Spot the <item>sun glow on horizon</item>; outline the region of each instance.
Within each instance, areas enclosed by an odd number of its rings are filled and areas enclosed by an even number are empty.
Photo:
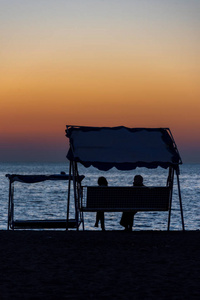
[[[1,159],[5,159],[6,155],[4,149],[18,140],[19,147],[28,141],[37,145],[36,159],[40,159],[39,145],[45,149],[44,140],[48,139],[47,145],[58,148],[66,143],[65,132],[65,124],[97,126],[159,127],[170,127],[178,145],[183,151],[191,145],[191,158],[193,149],[200,149],[199,133],[200,125],[199,113],[200,109],[200,60],[199,21],[200,3],[195,0],[189,2],[185,0],[175,2],[171,0],[159,2],[155,0],[143,1],[137,3],[129,0],[123,2],[111,0],[106,2],[92,0],[80,1],[48,1],[36,2],[21,0],[16,4],[0,3],[0,33],[2,37],[1,55],[0,124],[0,136],[4,144],[0,150]],[[18,158],[28,155],[27,151]]]

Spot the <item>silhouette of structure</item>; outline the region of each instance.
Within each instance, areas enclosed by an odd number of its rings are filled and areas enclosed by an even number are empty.
[[[9,181],[8,224],[8,229],[27,228],[68,228],[74,228],[78,230],[81,225],[84,231],[84,212],[124,212],[147,211],[168,211],[168,218],[167,229],[170,230],[170,224],[174,182],[175,175],[176,176],[182,225],[184,231],[184,223],[182,203],[179,174],[179,166],[182,162],[175,141],[169,128],[129,128],[121,126],[119,127],[95,127],[75,126],[67,125],[66,132],[66,136],[69,138],[70,146],[67,156],[69,160],[69,174],[49,175],[25,175],[7,174]],[[64,180],[68,181],[68,192],[66,205],[67,207],[66,219],[50,220],[16,220],[14,214],[14,181],[30,184],[40,182],[46,180]],[[132,170],[138,167],[142,167],[154,169],[160,167],[168,170],[168,175],[165,186],[144,187],[104,186],[82,186],[81,182],[85,176],[79,176],[78,168],[78,164],[88,167],[92,166],[100,170],[106,171],[114,167],[120,171],[127,170]],[[74,204],[74,218],[70,219],[71,197]]]
[[[175,141],[169,128],[129,128],[121,126],[119,127],[94,127],[76,126],[66,125],[66,136],[69,138],[70,146],[67,156],[70,162],[69,173],[69,181],[73,181],[75,210],[77,229],[81,223],[84,231],[84,212],[112,211],[116,212],[149,211],[168,211],[168,222],[167,229],[170,230],[170,225],[172,201],[174,178],[176,174],[182,226],[184,231],[184,223],[182,203],[179,176],[179,166],[182,162]],[[79,173],[78,168],[79,163],[86,167],[92,166],[100,170],[106,171],[114,167],[121,171],[126,170],[132,170],[138,167],[144,167],[153,169],[161,167],[168,170],[168,176],[166,186],[160,187],[115,187],[81,186],[81,183],[75,180]],[[69,188],[68,201],[68,209],[70,200],[70,190]],[[69,209],[67,214],[69,217]]]
[[[31,229],[54,228],[66,228],[67,219],[45,219],[39,220],[34,219],[28,220],[16,219],[14,211],[15,206],[14,195],[14,182],[20,182],[23,184],[36,184],[40,182],[49,181],[69,181],[69,176],[62,172],[61,174],[47,175],[28,175],[10,174],[6,174],[6,176],[9,180],[9,189],[8,212],[8,218],[7,229]],[[68,220],[68,228],[77,228],[77,224],[75,219],[70,219],[72,220]],[[80,176],[74,180],[80,181],[83,180],[84,176]]]

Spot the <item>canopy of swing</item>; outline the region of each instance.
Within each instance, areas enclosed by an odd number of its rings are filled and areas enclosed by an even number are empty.
[[[122,126],[116,127],[97,127],[75,126],[66,125],[66,135],[69,139],[70,146],[67,156],[69,160],[81,163],[83,166],[88,167],[92,166],[105,171],[114,167],[120,170],[131,170],[139,167],[154,168],[161,167],[166,169],[169,167],[178,167],[178,165],[182,163],[178,150],[171,132],[169,128],[130,128]]]

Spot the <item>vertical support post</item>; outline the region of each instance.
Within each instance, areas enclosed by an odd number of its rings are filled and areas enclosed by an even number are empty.
[[[80,210],[80,207],[82,203],[83,191],[80,180],[78,183],[78,188],[77,192],[78,196],[78,210],[80,219],[80,223],[82,223],[82,226],[84,232],[84,220],[83,211]]]
[[[10,195],[10,213],[8,217],[9,217],[9,227],[14,230],[14,182],[12,182],[10,181],[9,193]]]
[[[167,230],[169,231],[170,227],[171,214],[172,202],[173,190],[174,174],[174,169],[170,167],[169,170],[169,174],[167,184],[170,188],[170,192],[169,207],[168,222],[168,226]]]
[[[71,188],[70,190],[71,186],[71,166],[72,164],[70,160],[69,170],[69,174],[68,187],[68,192],[67,207],[67,219],[66,226],[66,230],[68,230],[69,215],[70,203],[70,192]]]
[[[83,229],[84,231],[84,225],[83,212],[80,211],[80,201],[82,196],[81,181],[79,181],[79,175],[77,163],[75,163],[75,170],[77,178],[76,183],[76,190],[77,188],[76,193],[77,196],[76,201],[76,209],[78,210],[76,210],[78,218],[78,224],[80,225],[82,222]]]
[[[11,218],[11,205],[12,191],[12,184],[10,178],[9,181],[9,192],[8,207],[8,217],[7,230],[9,230]]]
[[[83,230],[83,232],[85,228],[84,224],[84,220],[83,211],[81,215],[82,220],[82,224]]]
[[[79,230],[79,218],[78,214],[77,201],[77,194],[76,187],[77,181],[76,179],[77,175],[77,171],[76,162],[73,161],[72,165],[73,177],[73,181],[74,193],[74,197],[75,213],[75,217],[77,230]]]
[[[179,168],[176,169],[177,181],[178,188],[179,200],[180,206],[181,216],[182,224],[182,228],[183,232],[185,230],[184,225],[184,219],[183,215],[182,200],[180,187],[179,174]]]

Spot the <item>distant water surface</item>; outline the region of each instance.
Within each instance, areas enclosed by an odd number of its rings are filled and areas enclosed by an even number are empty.
[[[42,183],[28,184],[15,182],[15,219],[47,219],[66,218],[67,202],[67,195],[68,183],[59,181],[47,181]],[[200,164],[183,164],[180,168],[180,179],[182,200],[185,226],[185,230],[200,230]],[[168,170],[160,168],[154,169],[138,168],[132,171],[119,171],[114,168],[107,172],[102,172],[92,167],[85,168],[79,165],[79,175],[85,175],[85,179],[82,182],[83,185],[96,185],[99,176],[105,176],[110,186],[127,186],[132,185],[133,177],[137,174],[141,174],[144,178],[144,184],[147,186],[159,186],[166,185]],[[0,163],[0,195],[1,199],[0,218],[0,229],[7,229],[8,196],[9,182],[4,174],[24,174],[28,175],[33,174],[58,174],[62,171],[68,172],[69,167],[68,163]],[[134,230],[166,230],[168,217],[168,212],[147,212],[149,213],[140,212],[135,215],[134,224]],[[182,228],[177,186],[175,177],[170,230],[181,230]],[[107,230],[124,230],[119,224],[121,213],[105,213],[105,222]],[[101,230],[94,228],[95,217],[95,213],[84,213],[85,230]],[[70,213],[70,217],[74,219],[74,212],[73,201],[71,201]]]

